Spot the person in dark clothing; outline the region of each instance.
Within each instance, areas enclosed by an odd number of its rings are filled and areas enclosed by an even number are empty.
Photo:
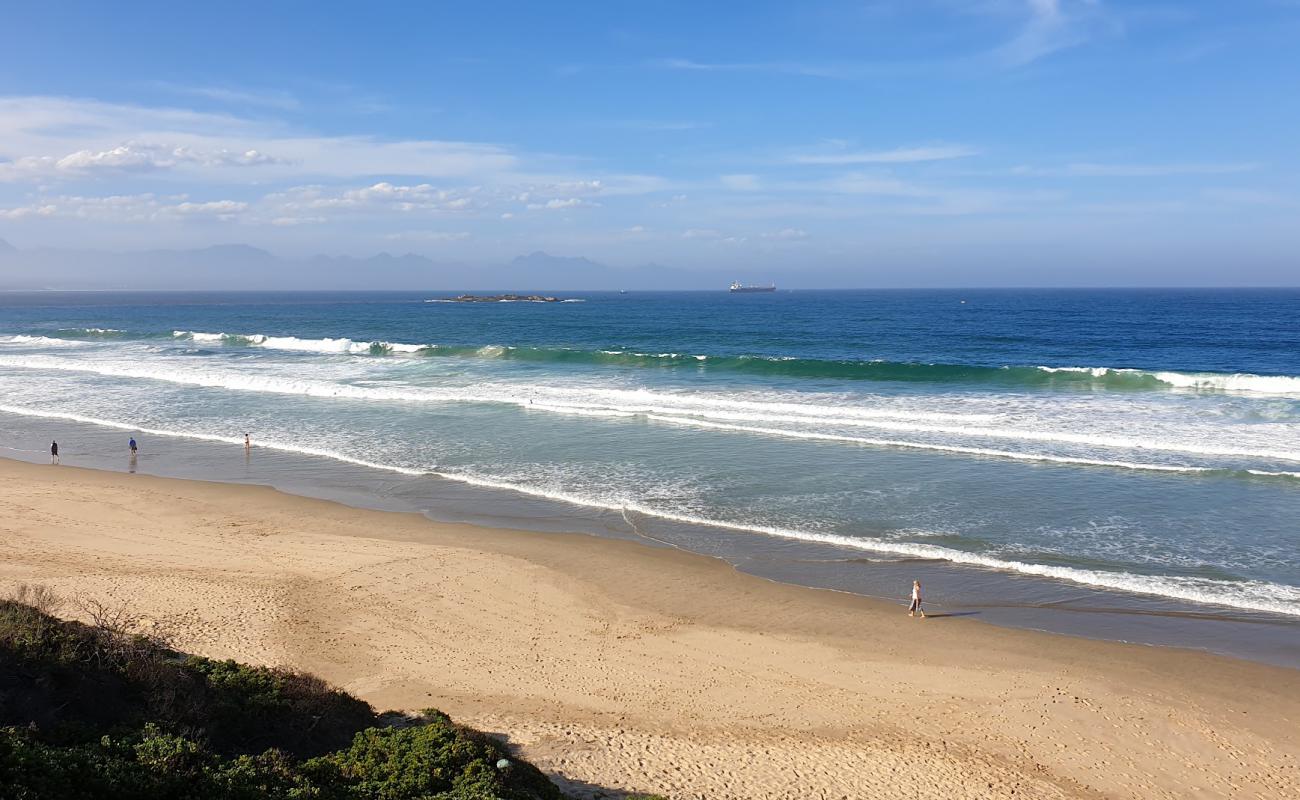
[[[60,463],[59,454],[59,449],[57,441],[53,441],[50,448],[51,458],[51,463],[56,465]]]

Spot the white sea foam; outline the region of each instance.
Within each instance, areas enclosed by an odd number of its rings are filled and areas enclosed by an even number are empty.
[[[174,338],[191,340],[196,342],[213,343],[219,343],[226,339],[226,334],[175,330],[172,334]]]
[[[409,354],[431,349],[433,345],[397,343],[382,341],[358,341],[347,338],[332,338],[306,339],[290,336],[271,336],[263,334],[234,334],[188,331],[173,331],[174,338],[206,343],[228,343],[276,350],[328,354],[353,354],[360,355],[380,353],[398,353]]]
[[[528,485],[507,479],[432,467],[424,469],[388,464],[356,458],[326,449],[273,440],[258,440],[257,447],[322,458],[402,475],[439,477],[479,487],[508,491],[579,506],[640,515],[687,524],[706,526],[785,539],[826,544],[854,550],[939,560],[963,565],[1017,573],[1082,585],[1190,602],[1300,617],[1300,587],[1261,581],[1230,581],[1178,576],[1160,576],[1039,564],[923,543],[850,536],[717,519],[654,507],[631,497],[596,497]],[[177,431],[151,428],[76,414],[0,405],[1,412],[33,417],[60,419],[122,430],[242,446],[242,438],[195,431]]]
[[[91,336],[105,336],[113,334],[121,334],[126,332],[124,330],[112,328],[91,327],[89,328],[75,328],[67,329],[61,332],[81,334]]]
[[[431,403],[495,403],[551,410],[612,416],[641,415],[657,421],[747,433],[971,454],[1017,459],[1184,472],[1206,472],[1212,468],[1189,467],[1011,451],[942,442],[875,439],[818,431],[771,427],[782,422],[805,425],[864,426],[918,433],[994,438],[1012,441],[1063,443],[1135,451],[1149,451],[1300,462],[1300,452],[1267,448],[1230,447],[1136,437],[1006,428],[928,425],[872,419],[873,411],[837,406],[803,406],[794,403],[753,401],[642,390],[581,389],[577,398],[569,388],[488,385],[464,388],[373,386],[218,369],[202,370],[165,365],[143,367],[135,363],[73,360],[34,355],[0,357],[0,364],[20,368],[57,370],[164,381],[188,385],[287,395],[378,401]],[[763,422],[767,425],[736,425],[735,421]]]
[[[1038,366],[1038,370],[1049,373],[1067,372],[1085,374],[1100,378],[1112,375],[1141,377],[1147,376],[1174,388],[1233,393],[1256,393],[1287,396],[1300,394],[1300,377],[1259,375],[1247,373],[1228,374],[1222,373],[1188,373],[1173,371],[1150,371],[1122,368],[1096,367],[1062,367]]]
[[[1300,377],[1280,376],[1264,376],[1249,374],[1189,374],[1174,372],[1155,372],[1155,378],[1174,387],[1231,392],[1249,392],[1282,395],[1300,395]]]
[[[4,337],[0,337],[0,344],[8,344],[59,348],[67,348],[85,346],[91,343],[74,340],[18,334]]]
[[[946,426],[846,417],[831,417],[814,421],[838,426],[865,427],[894,431],[1037,442],[1063,443],[1128,450],[1151,450],[1231,457],[1262,457],[1283,460],[1300,461],[1300,451],[1260,451],[1182,442],[1171,442],[1128,436],[1101,435],[1094,433],[1080,433],[972,426]],[[619,409],[654,415],[672,415],[685,424],[692,422],[691,416],[702,416],[712,420],[718,419],[750,422],[807,424],[813,421],[804,416],[763,413],[739,413],[722,410],[710,410],[706,412],[686,412],[664,407],[647,406],[643,407],[623,407]],[[744,426],[735,426],[740,431]]]

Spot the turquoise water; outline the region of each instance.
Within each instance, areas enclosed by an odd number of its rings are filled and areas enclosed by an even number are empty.
[[[587,294],[561,304],[452,304],[419,294],[295,294],[243,295],[13,294],[0,296],[0,428],[13,455],[34,459],[59,436],[67,461],[118,459],[111,443],[138,431],[142,471],[198,471],[232,479],[221,459],[240,460],[246,430],[265,456],[259,480],[311,490],[309,476],[324,462],[371,477],[369,494],[436,514],[480,518],[488,495],[502,518],[546,517],[548,526],[632,532],[730,558],[764,574],[887,596],[909,575],[931,576],[929,595],[956,607],[1002,600],[1031,607],[1080,601],[1286,623],[1300,614],[1300,291],[953,291]],[[190,461],[164,469],[163,455],[180,447]]]

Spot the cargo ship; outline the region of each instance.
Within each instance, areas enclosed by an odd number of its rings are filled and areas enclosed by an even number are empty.
[[[729,288],[730,293],[750,293],[775,292],[776,288],[775,284],[763,285],[746,285],[739,282],[732,282]]]

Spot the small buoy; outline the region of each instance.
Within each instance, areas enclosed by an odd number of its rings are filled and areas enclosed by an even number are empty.
[[[511,762],[507,759],[503,758],[496,762],[496,769],[503,770],[508,768],[511,766]]]

